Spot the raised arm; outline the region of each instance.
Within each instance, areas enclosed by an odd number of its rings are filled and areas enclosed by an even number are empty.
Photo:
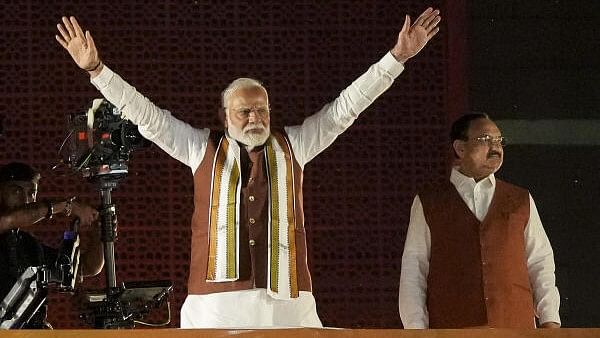
[[[285,127],[298,162],[303,166],[326,148],[358,118],[359,114],[367,108],[378,97],[390,87],[397,76],[403,71],[405,62],[416,55],[439,30],[438,25],[441,19],[439,11],[428,8],[419,17],[412,26],[410,22],[410,17],[406,15],[404,25],[399,34],[395,46],[378,62],[373,65],[347,88],[343,90],[335,100],[327,104],[315,114],[305,119],[301,126]]]
[[[143,136],[156,144],[171,156],[187,165],[194,171],[200,163],[204,155],[209,133],[209,129],[197,129],[176,118],[168,111],[160,108],[153,103],[111,70],[102,61],[92,35],[88,30],[84,31],[74,17],[63,17],[62,22],[57,25],[60,35],[56,35],[57,41],[70,55],[78,67],[88,72],[94,85],[98,88],[105,98],[120,109],[124,118],[128,119],[138,126],[140,132]]]

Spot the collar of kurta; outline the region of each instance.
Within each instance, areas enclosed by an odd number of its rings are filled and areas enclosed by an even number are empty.
[[[264,146],[264,153],[269,186],[268,255],[267,291],[270,296],[277,299],[297,298],[299,294],[297,280],[295,230],[296,226],[295,209],[295,189],[291,147],[284,136],[273,133],[267,140]],[[227,282],[239,280],[239,249],[241,185],[240,158],[240,148],[237,142],[225,134],[219,141],[213,162],[211,186],[211,200],[209,206],[209,219],[210,225],[207,282]]]
[[[471,187],[471,191],[475,185],[486,185],[490,187],[495,187],[496,183],[495,175],[493,173],[478,182],[476,182],[474,178],[467,176],[460,172],[459,167],[453,167],[450,178],[451,183],[458,189],[456,190],[461,190],[460,187],[464,185]]]

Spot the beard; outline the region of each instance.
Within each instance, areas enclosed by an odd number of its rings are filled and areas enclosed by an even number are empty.
[[[237,141],[247,146],[247,150],[250,150],[265,143],[270,135],[270,126],[265,126],[259,123],[248,123],[243,129],[239,128],[231,123],[229,123],[227,130],[230,136]]]

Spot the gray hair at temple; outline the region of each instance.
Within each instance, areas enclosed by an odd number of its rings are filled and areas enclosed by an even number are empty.
[[[263,86],[261,82],[255,79],[249,78],[237,78],[228,85],[223,91],[221,95],[222,103],[222,108],[226,110],[228,108],[226,105],[229,100],[231,96],[236,90],[244,88],[260,87],[267,92],[265,87]]]

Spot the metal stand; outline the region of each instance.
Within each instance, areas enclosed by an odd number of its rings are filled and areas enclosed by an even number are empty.
[[[109,329],[134,328],[136,324],[159,326],[167,325],[170,321],[155,324],[142,322],[141,319],[151,311],[151,309],[160,307],[164,302],[168,302],[168,295],[172,290],[172,283],[168,281],[139,282],[123,283],[117,287],[115,263],[115,242],[117,238],[117,222],[116,207],[112,202],[111,193],[113,189],[117,188],[119,181],[127,175],[122,172],[92,176],[91,180],[98,184],[100,190],[101,204],[100,208],[101,234],[101,240],[103,244],[105,264],[106,284],[105,293],[88,294],[89,312],[80,316],[93,324],[94,328]]]
[[[101,205],[100,207],[101,229],[101,241],[103,242],[106,278],[106,284],[107,288],[113,288],[117,286],[116,281],[114,243],[117,237],[117,223],[116,208],[114,204],[112,204],[111,191],[117,187],[119,178],[100,178],[99,182],[100,188]]]
[[[101,202],[100,211],[101,235],[101,240],[103,244],[105,265],[104,265],[106,280],[106,291],[104,299],[100,301],[94,309],[93,318],[94,328],[131,328],[134,326],[133,321],[128,319],[129,315],[124,312],[120,296],[123,292],[122,288],[117,286],[115,260],[115,242],[117,238],[117,223],[116,207],[112,202],[111,191],[117,188],[119,181],[125,177],[125,174],[108,174],[97,176],[93,178],[99,186]]]

